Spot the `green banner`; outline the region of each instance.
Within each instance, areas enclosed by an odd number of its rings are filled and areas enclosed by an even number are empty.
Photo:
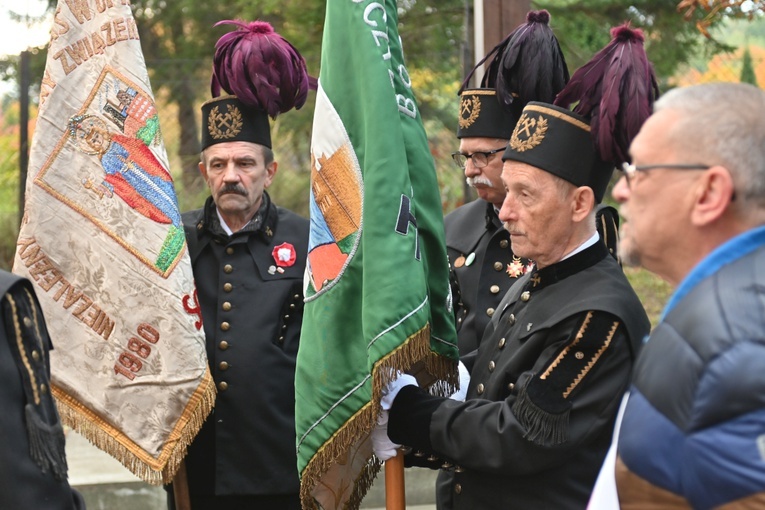
[[[328,0],[312,139],[311,228],[306,285],[306,304],[296,375],[296,419],[298,464],[304,508],[357,508],[378,470],[381,463],[373,456],[369,435],[378,419],[380,392],[399,370],[416,372],[421,384],[430,384],[434,393],[446,394],[456,385],[457,352],[439,190],[432,158],[405,64],[397,27],[397,8],[395,0]]]

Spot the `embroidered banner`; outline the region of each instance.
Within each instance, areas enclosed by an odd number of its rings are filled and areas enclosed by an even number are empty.
[[[297,446],[303,508],[357,508],[381,465],[373,455],[369,435],[377,420],[382,389],[401,370],[414,370],[436,393],[449,393],[456,382],[456,339],[450,295],[441,203],[434,165],[403,58],[397,28],[396,1],[330,0],[327,4],[312,142],[311,225],[306,283],[306,302],[296,376],[296,408]]]
[[[148,483],[169,482],[214,402],[214,386],[207,365],[204,336],[180,214],[136,26],[128,1],[60,0],[55,13],[40,99],[39,114],[31,147],[24,214],[12,270],[33,280],[54,346],[51,356],[52,390],[64,421]]]

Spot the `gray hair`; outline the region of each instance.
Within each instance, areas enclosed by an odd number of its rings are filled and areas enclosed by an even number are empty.
[[[737,83],[710,83],[673,89],[658,99],[653,111],[672,110],[682,115],[672,129],[666,132],[667,139],[677,150],[691,158],[686,162],[725,166],[729,171],[733,179],[736,193],[737,209],[744,213],[752,208],[765,209],[765,92],[752,85]]]

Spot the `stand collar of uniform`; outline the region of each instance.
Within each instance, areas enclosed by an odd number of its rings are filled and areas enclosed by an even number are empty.
[[[485,215],[486,222],[485,226],[486,230],[493,231],[499,228],[503,228],[503,225],[498,216],[498,211],[492,203],[486,201],[486,217]]]
[[[565,259],[539,270],[534,271],[531,275],[525,286],[525,290],[535,292],[564,279],[583,270],[595,265],[609,254],[603,242],[599,241],[581,251],[572,255]]]
[[[255,233],[266,242],[270,242],[274,233],[278,216],[276,209],[272,202],[268,193],[264,191],[261,206],[251,221],[240,230],[229,235],[221,224],[216,206],[212,197],[208,197],[204,209],[204,214],[203,225],[205,230],[214,236],[226,239],[233,237]]]

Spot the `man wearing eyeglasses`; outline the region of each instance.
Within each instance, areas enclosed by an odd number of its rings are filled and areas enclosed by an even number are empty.
[[[765,248],[765,92],[746,84],[718,83],[675,89],[656,102],[654,114],[648,119],[631,145],[632,165],[624,166],[624,175],[613,190],[626,222],[622,231],[622,259],[650,270],[677,287],[638,358],[618,438],[617,463],[601,473],[615,479],[619,502],[599,502],[594,508],[697,508],[765,508]]]
[[[568,72],[556,39],[548,25],[550,15],[545,11],[533,11],[527,14],[527,22],[517,29],[487,55],[484,61],[495,56],[479,88],[463,88],[461,92],[457,136],[460,141],[459,151],[451,155],[457,166],[463,170],[468,184],[475,189],[479,199],[461,206],[445,217],[446,244],[452,273],[457,281],[453,288],[459,351],[462,356],[477,349],[484,331],[502,297],[512,284],[532,267],[533,261],[513,255],[509,233],[503,229],[497,213],[506,195],[500,177],[502,170],[502,156],[524,105],[531,100],[552,100],[568,80]],[[500,69],[503,54],[518,55],[510,69]],[[518,95],[519,84],[526,84],[525,90],[533,90],[532,94]],[[497,74],[505,71],[504,86],[497,86]],[[524,32],[525,36],[512,38],[516,32]],[[534,79],[540,81],[533,87],[529,86]],[[475,68],[484,66],[482,60]]]

